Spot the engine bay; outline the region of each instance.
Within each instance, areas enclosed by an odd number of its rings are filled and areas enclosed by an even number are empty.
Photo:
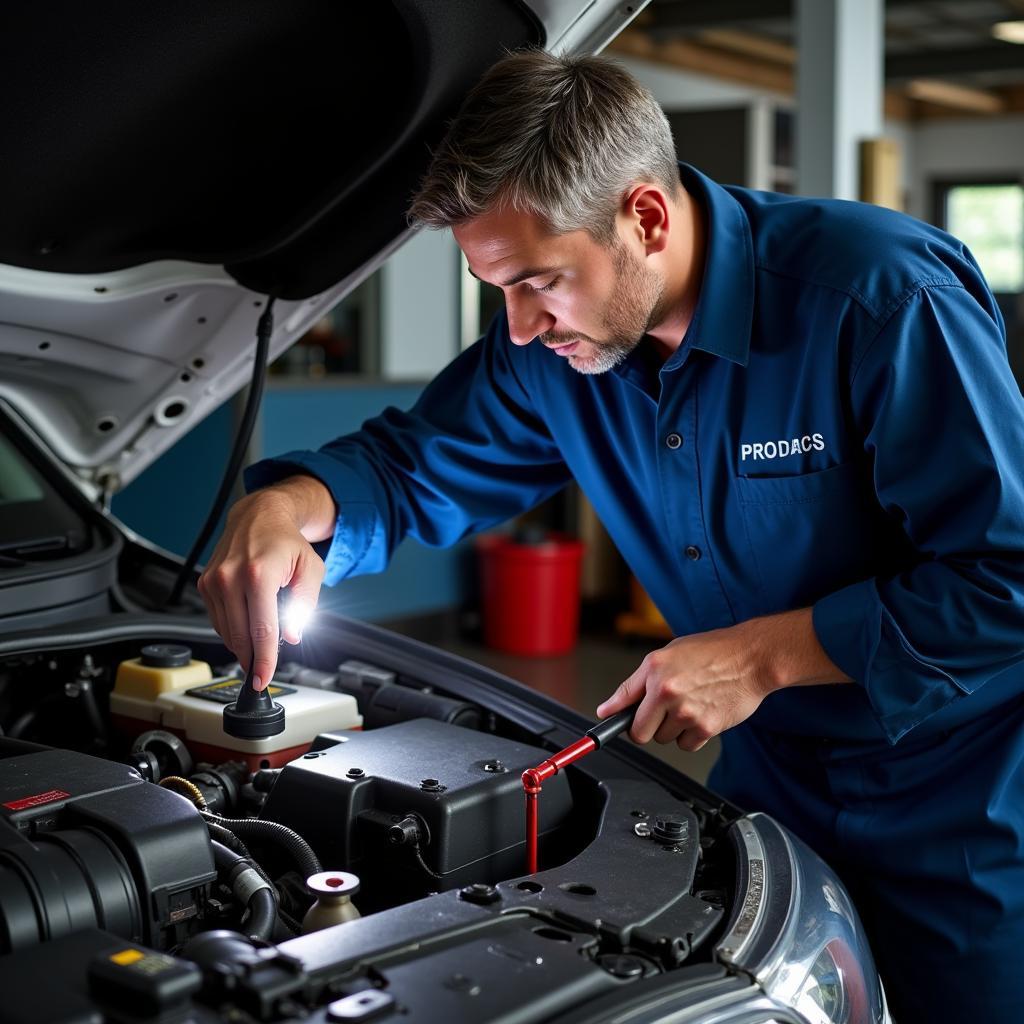
[[[64,637],[46,648],[0,651],[0,980],[12,996],[4,1021],[86,1020],[97,1007],[111,1020],[361,1020],[400,1014],[405,1020],[543,1020],[632,981],[681,972],[723,976],[712,949],[724,930],[737,867],[729,827],[738,815],[701,787],[674,793],[614,748],[599,751],[547,780],[539,810],[539,871],[527,872],[522,775],[572,737],[569,730],[480,687],[426,658],[417,678],[415,649],[389,661],[380,644],[354,642],[280,666],[271,688],[289,711],[289,732],[266,740],[235,740],[218,728],[220,712],[241,681],[239,668],[207,631],[145,634],[141,625]],[[62,984],[24,995],[16,982],[46,964]]]

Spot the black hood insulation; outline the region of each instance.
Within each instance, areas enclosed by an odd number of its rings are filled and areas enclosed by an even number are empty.
[[[430,152],[470,87],[504,50],[544,43],[541,26],[518,0],[380,0],[364,5],[326,1],[183,0],[163,6],[120,0],[99,4],[45,2],[3,5],[0,19],[0,137],[6,140],[0,167],[0,190],[8,198],[0,232],[0,263],[63,273],[103,273],[165,258],[223,265],[242,285],[291,300],[315,295],[352,273],[405,230],[405,208],[428,163]]]

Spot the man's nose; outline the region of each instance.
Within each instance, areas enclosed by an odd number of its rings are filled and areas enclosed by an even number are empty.
[[[507,298],[506,303],[510,340],[516,345],[525,346],[541,333],[551,329],[556,320],[538,304],[528,300]]]

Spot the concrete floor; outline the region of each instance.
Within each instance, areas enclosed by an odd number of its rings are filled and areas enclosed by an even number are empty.
[[[616,638],[584,636],[572,653],[557,657],[526,657],[503,653],[465,639],[452,630],[433,630],[428,638],[415,624],[389,623],[389,627],[409,634],[501,673],[592,717],[596,706],[636,669],[650,647]],[[704,782],[718,754],[718,739],[711,741],[698,753],[684,752],[674,745],[649,744],[650,751],[700,782]]]

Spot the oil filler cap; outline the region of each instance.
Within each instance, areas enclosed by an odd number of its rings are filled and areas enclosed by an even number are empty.
[[[253,662],[244,682],[239,690],[239,695],[236,701],[225,706],[223,712],[223,726],[226,733],[231,736],[243,739],[260,739],[280,734],[285,728],[285,708],[270,699],[269,687],[257,692],[252,686]]]
[[[141,652],[141,662],[144,666],[156,668],[172,668],[188,666],[191,661],[192,653],[190,648],[184,645],[174,644],[153,644],[142,647]]]

